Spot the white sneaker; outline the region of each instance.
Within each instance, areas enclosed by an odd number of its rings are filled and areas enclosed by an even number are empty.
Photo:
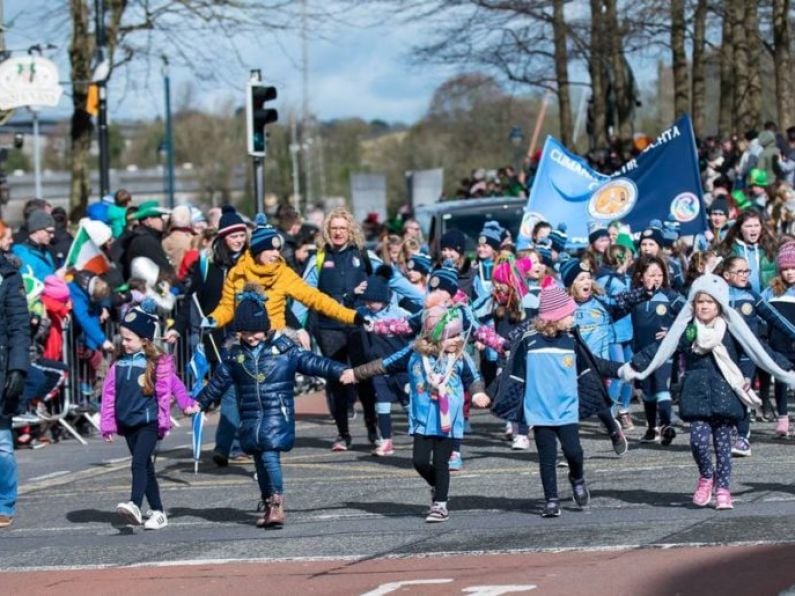
[[[530,447],[530,441],[528,436],[522,435],[516,435],[513,440],[512,445],[512,450],[528,450]]]
[[[161,529],[167,526],[168,522],[165,514],[161,511],[153,511],[151,516],[144,524],[144,530],[156,530]]]
[[[130,525],[142,525],[142,515],[139,507],[131,501],[118,504],[116,510],[118,515],[120,515],[125,522]]]

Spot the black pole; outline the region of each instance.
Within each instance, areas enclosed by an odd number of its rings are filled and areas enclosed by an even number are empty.
[[[255,203],[255,212],[265,212],[264,205],[264,187],[262,174],[264,167],[264,160],[260,157],[252,157],[253,167],[253,187]]]
[[[173,209],[175,205],[174,159],[174,150],[171,107],[170,88],[170,80],[168,68],[168,61],[167,57],[163,56],[164,68],[165,111],[165,132],[166,166],[166,190],[169,208]]]
[[[109,174],[110,164],[107,115],[107,95],[106,78],[97,81],[99,100],[98,128],[100,196],[106,196],[110,191],[110,185]],[[101,65],[106,59],[105,9],[104,0],[95,0],[95,31],[97,48],[96,53],[96,62],[97,66]]]

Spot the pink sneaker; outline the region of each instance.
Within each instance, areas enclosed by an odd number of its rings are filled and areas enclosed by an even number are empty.
[[[776,423],[775,434],[780,437],[787,438],[789,435],[789,419],[788,414],[784,416],[779,416]]]
[[[392,439],[383,439],[377,447],[372,450],[372,455],[375,456],[380,457],[393,455],[395,451],[394,450]]]
[[[700,477],[695,491],[693,497],[693,503],[697,506],[704,507],[710,504],[712,497],[713,478],[708,478]]]
[[[715,510],[724,510],[733,509],[733,503],[731,495],[728,489],[723,488],[719,488],[716,492],[716,501]]]

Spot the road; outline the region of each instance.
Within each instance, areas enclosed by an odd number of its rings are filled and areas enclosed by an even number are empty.
[[[251,463],[218,468],[206,457],[194,475],[187,423],[166,438],[156,464],[170,527],[153,533],[117,526],[114,504],[129,497],[129,462],[123,441],[107,445],[93,437],[86,448],[71,440],[40,450],[18,452],[21,482],[18,516],[13,527],[0,533],[0,566],[4,588],[42,586],[36,593],[62,592],[71,585],[85,593],[109,593],[118,584],[131,594],[166,590],[196,594],[295,588],[316,593],[508,593],[504,587],[483,591],[474,586],[513,586],[512,591],[570,595],[576,585],[589,594],[778,593],[795,585],[795,514],[795,443],[774,438],[772,424],[753,425],[753,457],[734,461],[734,511],[693,508],[689,501],[698,475],[684,433],[668,448],[638,445],[641,428],[631,431],[631,451],[622,459],[614,455],[608,440],[594,423],[583,424],[586,472],[594,499],[585,513],[572,508],[564,468],[559,473],[565,510],[559,519],[543,519],[538,515],[542,495],[535,451],[516,452],[500,436],[502,425],[485,411],[473,416],[474,433],[464,440],[465,469],[452,479],[449,523],[426,525],[422,513],[428,506],[428,490],[410,466],[410,439],[405,436],[405,418],[397,416],[396,456],[376,459],[369,454],[361,418],[353,422],[355,449],[341,454],[328,451],[334,432],[320,395],[300,397],[297,447],[284,457],[287,523],[283,530],[263,531],[254,527],[258,494]],[[382,587],[400,581],[428,581],[432,583]],[[206,443],[209,453],[214,419],[211,415]]]

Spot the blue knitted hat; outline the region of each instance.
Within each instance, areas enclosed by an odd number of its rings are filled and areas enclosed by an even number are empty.
[[[551,243],[551,248],[560,253],[565,251],[568,238],[566,232],[567,227],[565,223],[561,223],[556,230],[551,231],[548,237]]]
[[[142,339],[153,340],[157,333],[158,325],[158,319],[156,315],[156,304],[152,298],[145,298],[139,306],[132,309],[123,317],[120,326],[128,329]]]
[[[410,271],[416,271],[422,275],[426,275],[430,272],[432,263],[431,262],[431,257],[423,253],[414,253],[406,263],[406,268]]]
[[[483,228],[480,233],[478,239],[478,244],[487,244],[497,251],[499,250],[503,239],[504,230],[498,222],[492,220],[485,223]]]
[[[253,283],[245,284],[242,292],[238,293],[236,297],[237,305],[234,316],[234,330],[237,332],[256,332],[261,331],[266,332],[270,330],[270,321],[264,304],[267,299],[260,285]]]
[[[458,273],[454,266],[448,261],[432,272],[428,285],[429,291],[438,290],[442,290],[447,291],[452,297],[458,292]]]
[[[282,245],[282,239],[277,230],[271,226],[267,224],[267,218],[263,213],[258,213],[256,217],[256,227],[251,236],[250,245],[251,254],[255,256],[265,250],[281,249]]]
[[[389,265],[380,265],[367,279],[367,286],[361,296],[361,300],[367,302],[379,302],[387,304],[391,301],[391,290],[389,284],[393,271]]]
[[[555,262],[552,257],[552,254],[550,245],[546,243],[538,243],[535,248],[535,250],[539,256],[543,264],[548,267],[555,267]]]
[[[560,266],[559,271],[562,283],[565,288],[569,288],[580,273],[586,272],[590,274],[590,269],[587,264],[575,258],[572,258],[561,263]]]

